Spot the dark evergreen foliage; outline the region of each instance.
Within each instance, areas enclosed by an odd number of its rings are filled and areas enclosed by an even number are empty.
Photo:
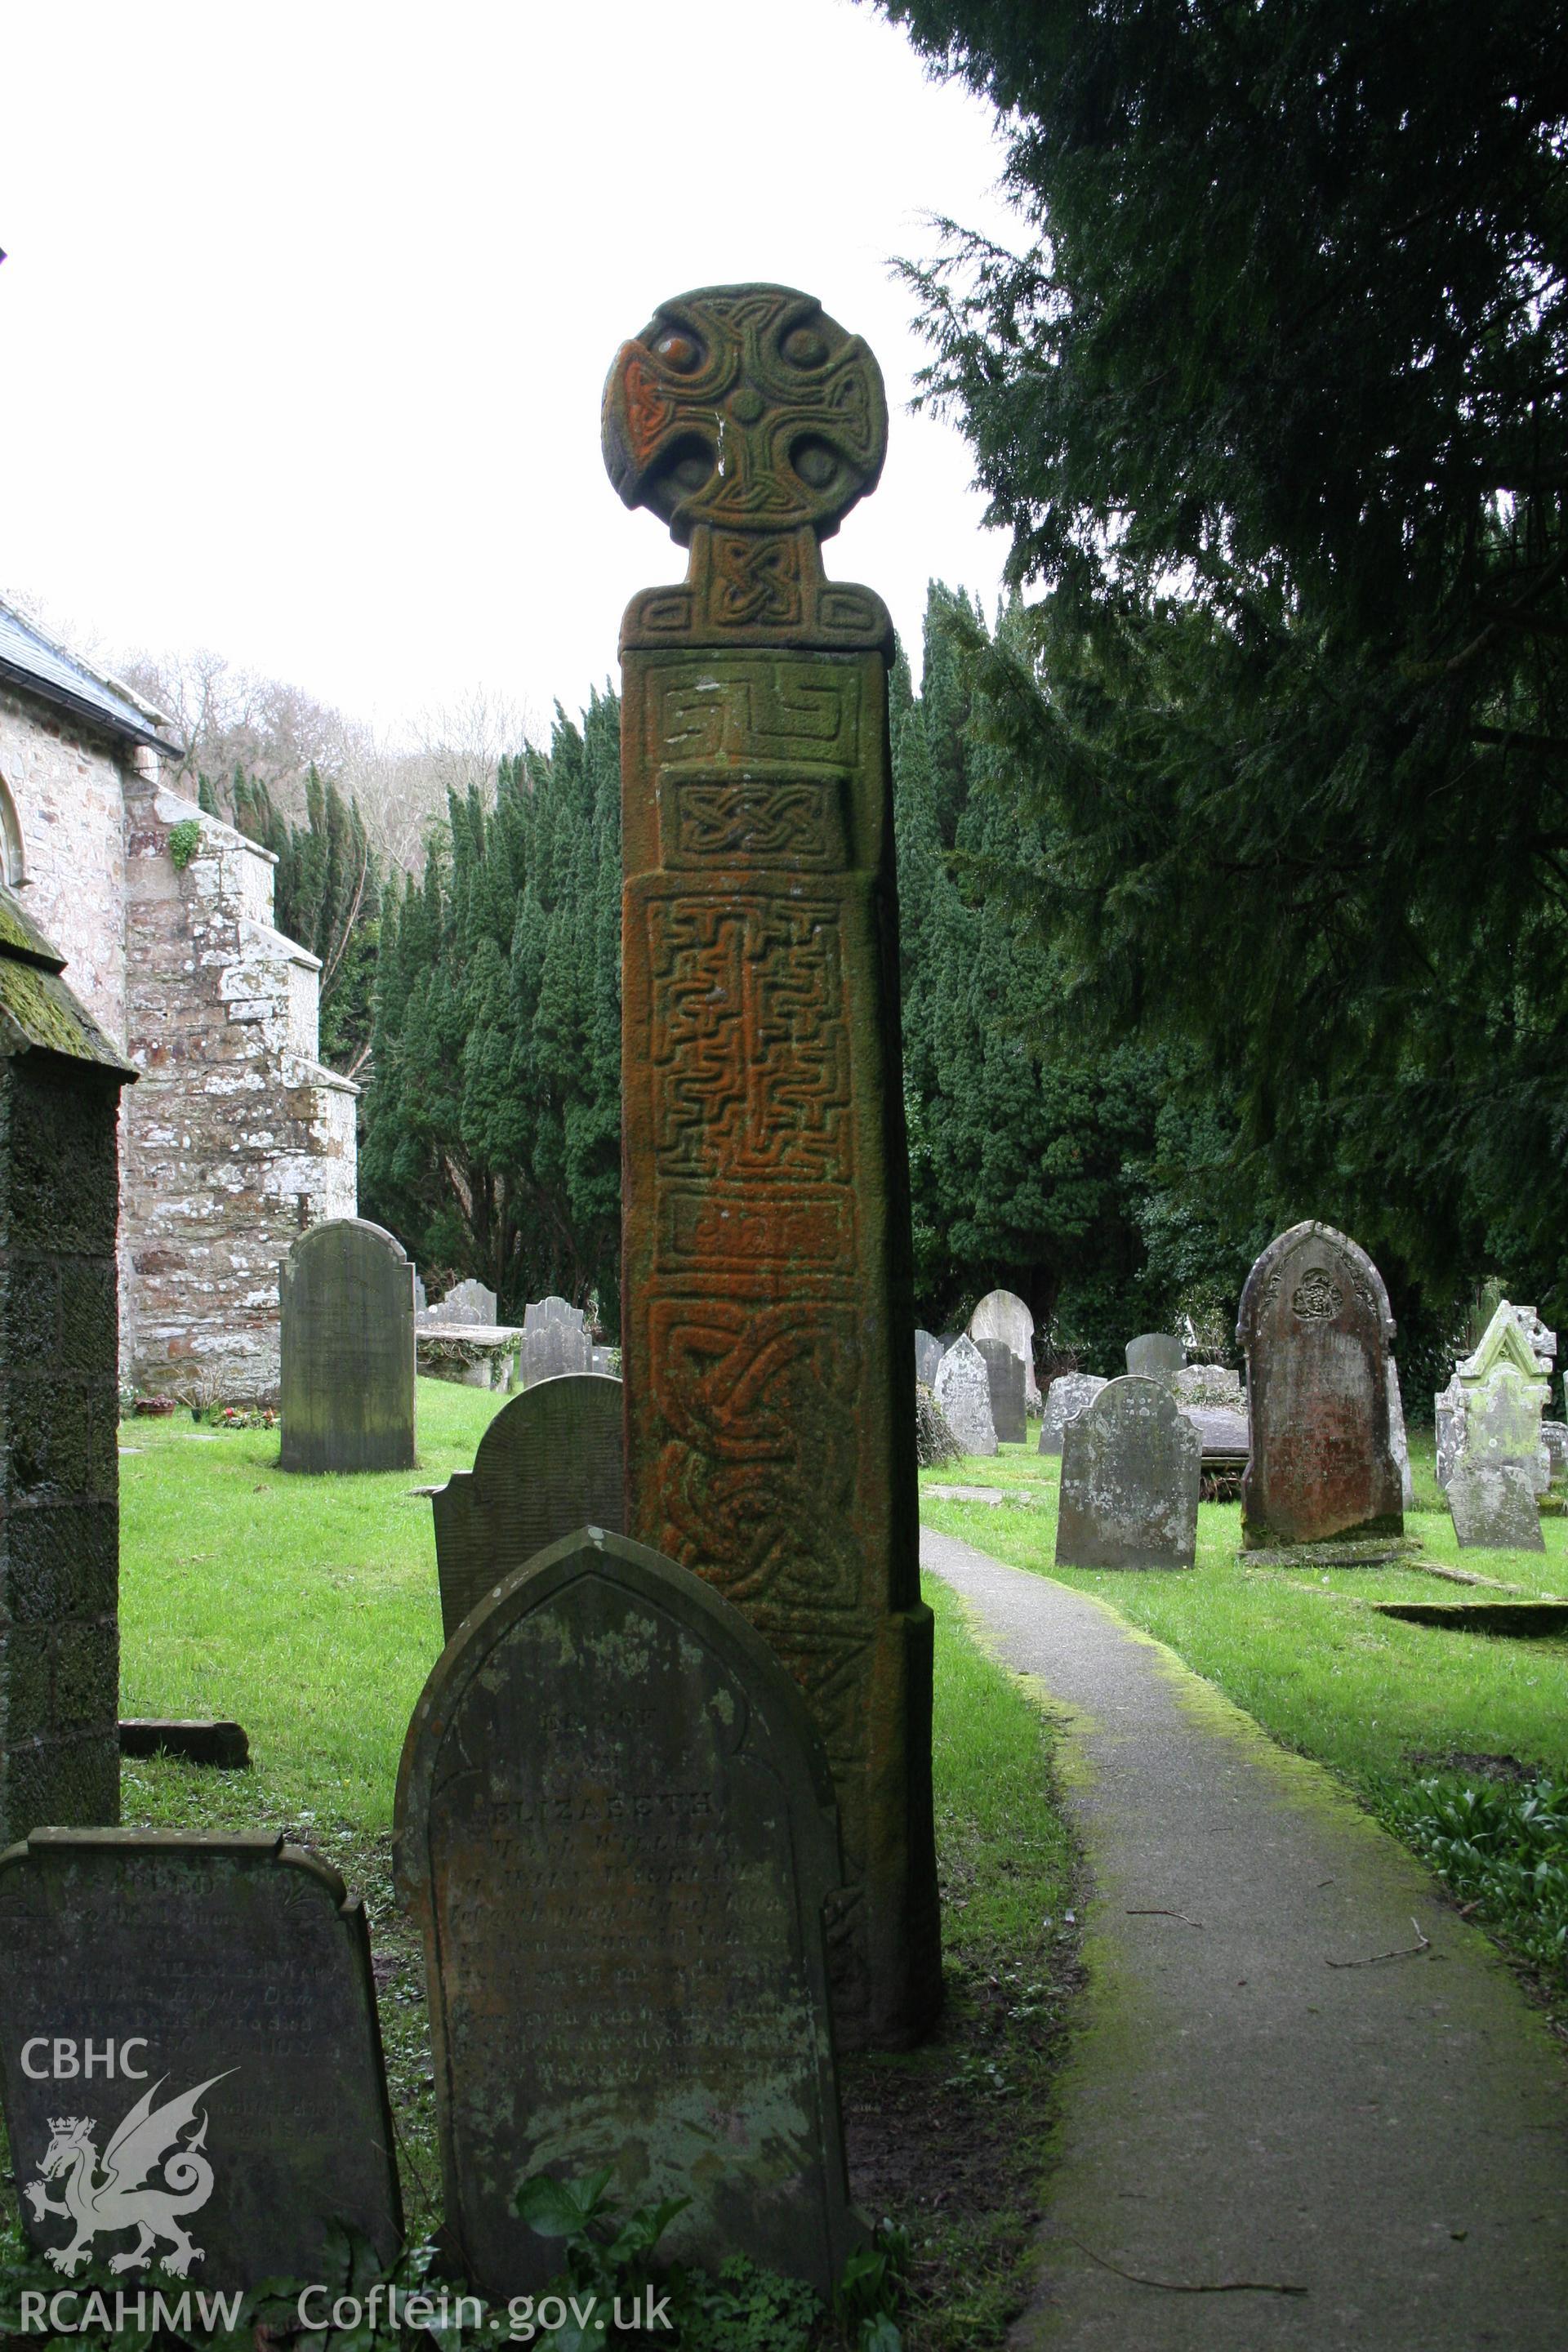
[[[924,50],[1005,110],[1020,256],[951,231],[941,262],[911,272],[935,352],[929,388],[961,422],[1012,550],[1011,578],[1040,595],[994,647],[970,635],[988,725],[1045,854],[987,866],[1058,960],[1054,1025],[1103,1040],[1180,1039],[1235,1091],[1254,1198],[1347,1225],[1376,1254],[1408,1316],[1436,1323],[1489,1263],[1559,1322],[1568,1312],[1568,1234],[1557,1208],[1568,1106],[1568,26],[1561,1],[1309,0],[1194,7],[1168,0],[882,0]]]

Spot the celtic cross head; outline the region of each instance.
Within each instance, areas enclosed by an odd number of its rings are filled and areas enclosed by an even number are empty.
[[[602,444],[609,477],[627,508],[647,507],[666,521],[677,543],[687,547],[700,530],[754,535],[812,533],[819,541],[833,534],[851,507],[876,487],[886,449],[887,408],[879,368],[868,345],[841,328],[810,295],[778,286],[747,285],[700,289],[662,303],[647,327],[618,352],[605,384]]]

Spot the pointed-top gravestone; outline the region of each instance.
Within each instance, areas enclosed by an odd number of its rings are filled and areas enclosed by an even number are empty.
[[[1203,1440],[1162,1381],[1130,1375],[1110,1382],[1065,1427],[1056,1558],[1063,1565],[1088,1568],[1152,1570],[1190,1568],[1194,1565]]]
[[[967,1325],[968,1336],[978,1344],[986,1339],[1003,1339],[1024,1365],[1026,1409],[1039,1407],[1040,1398],[1034,1365],[1035,1323],[1026,1301],[1006,1289],[995,1289],[980,1300]]]
[[[877,483],[886,446],[887,404],[875,356],[805,293],[775,284],[706,287],[665,301],[612,362],[602,413],[605,462],[625,504],[651,509],[690,552],[685,580],[637,593],[623,617],[623,1298],[629,1528],[710,1579],[750,1617],[807,1693],[835,1769],[851,1895],[835,1928],[835,2000],[846,2039],[897,2048],[926,2031],[941,2002],[940,1927],[929,1769],[933,1622],[920,1596],[910,1220],[900,1057],[888,694],[893,626],[879,596],[825,575],[820,543]]]
[[[1382,1277],[1363,1249],[1334,1228],[1305,1221],[1276,1238],[1255,1263],[1243,1291],[1237,1337],[1247,1356],[1251,1454],[1243,1481],[1243,1541],[1247,1547],[1326,1540],[1341,1535],[1400,1533],[1403,1526],[1399,1473],[1390,1442],[1387,1368],[1394,1325]]]
[[[299,1236],[280,1269],[281,1326],[281,1467],[288,1472],[343,1473],[411,1469],[416,1458],[416,1375],[415,1268],[394,1236],[378,1225],[355,1219],[327,1221]]]
[[[1023,1444],[1027,1439],[1025,1365],[1005,1339],[984,1339],[973,1341],[985,1362],[990,1388],[993,1417],[998,1443]]]
[[[249,2287],[266,2278],[327,2279],[341,2224],[366,2238],[382,2265],[396,2259],[403,2226],[363,1911],[330,1866],[277,1836],[42,1830],[0,1857],[0,1971],[6,1988],[0,2037],[6,2129],[30,2240],[68,2279],[86,2263],[172,2277],[205,2290]]]
[[[934,1400],[964,1454],[989,1455],[997,1452],[997,1440],[989,1373],[985,1360],[975,1344],[965,1336],[954,1341],[943,1355],[933,1388]]]
[[[1503,1299],[1497,1307],[1476,1349],[1458,1364],[1447,1390],[1438,1398],[1439,1478],[1444,1485],[1460,1462],[1521,1467],[1540,1493],[1550,1484],[1550,1464],[1541,1438],[1541,1420],[1550,1399],[1550,1373],[1558,1341],[1531,1307],[1517,1307]]]
[[[524,1390],[496,1414],[481,1437],[471,1473],[456,1473],[432,1497],[444,1633],[449,1641],[466,1617],[504,1576],[571,1531],[590,1523],[617,1534],[624,1532],[623,1391],[619,1380],[584,1373],[547,1381]]]
[[[1162,1333],[1146,1333],[1139,1336],[1126,1343],[1124,1353],[1129,1374],[1156,1379],[1169,1385],[1173,1376],[1185,1366],[1185,1351],[1183,1342],[1176,1336]]]
[[[1037,1451],[1041,1454],[1061,1454],[1065,1425],[1109,1385],[1100,1376],[1071,1372],[1058,1374],[1050,1383],[1045,1394],[1043,1419]]]
[[[841,1880],[832,1774],[797,1686],[747,1622],[702,1580],[626,1539],[584,1528],[512,1574],[468,1619],[434,1671],[411,1723],[397,1791],[397,1877],[425,1931],[447,2224],[472,2283],[495,2299],[539,2289],[560,2267],[560,2248],[521,2226],[512,2205],[520,2183],[540,2171],[569,2182],[605,2168],[626,2204],[689,2198],[659,2252],[711,2267],[739,2253],[830,2294],[861,2234],[847,2202],[831,2034],[822,1906]]]

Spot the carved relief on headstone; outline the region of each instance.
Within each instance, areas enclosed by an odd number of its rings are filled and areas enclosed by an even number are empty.
[[[1126,1343],[1124,1351],[1129,1374],[1156,1379],[1168,1385],[1172,1377],[1185,1365],[1185,1349],[1180,1339],[1165,1333],[1147,1333],[1137,1337]]]
[[[1025,1377],[1025,1364],[1006,1339],[981,1339],[974,1341],[985,1363],[990,1388],[993,1419],[998,1442],[1021,1444],[1026,1442],[1027,1433]]]
[[[1327,1225],[1306,1221],[1276,1238],[1255,1263],[1243,1291],[1237,1336],[1247,1355],[1251,1452],[1242,1490],[1244,1543],[1251,1546],[1321,1540],[1348,1534],[1399,1532],[1403,1527],[1399,1474],[1389,1440],[1387,1368],[1394,1326],[1382,1276],[1360,1245]]]
[[[61,960],[7,891],[0,889],[0,1847],[43,1823],[110,1823],[119,1819],[119,1523],[116,1436],[119,1410],[116,1235],[120,1194],[117,1140],[121,1087],[137,1076],[68,987]]]
[[[1108,1384],[1103,1379],[1088,1373],[1060,1373],[1051,1381],[1045,1393],[1043,1419],[1037,1451],[1041,1454],[1061,1454],[1063,1432],[1068,1422],[1082,1411]]]
[[[510,1577],[468,1620],[435,1670],[409,1727],[397,1795],[397,1875],[425,1929],[447,2214],[468,2277],[493,2298],[538,2289],[559,2266],[559,2247],[523,2230],[511,2209],[517,2185],[535,2172],[572,2181],[605,2166],[626,2203],[691,2198],[659,2251],[710,2265],[740,2252],[829,2294],[860,2234],[847,2202],[830,2028],[822,1907],[841,1874],[830,1769],[798,1689],[757,1634],[705,1581],[626,1539],[584,1528]]]
[[[916,1382],[930,1388],[933,1386],[944,1349],[944,1342],[929,1332],[917,1328],[915,1336]]]
[[[1065,1426],[1056,1557],[1060,1565],[1112,1569],[1183,1569],[1194,1566],[1203,1444],[1199,1432],[1160,1380],[1131,1374],[1110,1382]]]
[[[942,1358],[933,1389],[934,1401],[964,1453],[988,1455],[996,1453],[997,1443],[989,1372],[985,1360],[974,1343],[964,1337],[956,1340]]]
[[[6,1989],[0,2053],[6,2127],[28,2238],[68,2278],[85,2263],[165,2273],[203,2289],[246,2287],[268,2277],[325,2278],[335,2224],[347,2222],[390,2264],[401,2246],[402,2221],[363,1910],[328,1865],[275,1836],[42,1830],[0,1858],[0,1969]]]
[[[748,1614],[805,1689],[834,1764],[851,1895],[834,1929],[835,1999],[846,2039],[897,2046],[923,2032],[941,2000],[939,1931],[928,1763],[932,1623],[919,1594],[911,1255],[896,969],[888,953],[895,905],[887,700],[892,625],[878,596],[825,577],[818,543],[878,480],[887,413],[877,362],[807,295],[773,285],[704,289],[665,303],[612,365],[603,410],[605,464],[626,504],[649,507],[691,551],[686,581],[635,595],[623,620],[623,1278],[628,1523],[635,1534],[708,1577]]]
[[[399,1470],[414,1467],[416,1437],[416,1337],[413,1265],[392,1234],[365,1220],[328,1221],[300,1235],[281,1267],[281,1467],[287,1471],[322,1473]]]
[[[1528,1470],[1515,1462],[1479,1460],[1465,1456],[1457,1463],[1448,1480],[1447,1497],[1459,1548],[1541,1550],[1545,1549],[1534,1484]]]
[[[432,1497],[444,1633],[447,1640],[501,1578],[568,1533],[590,1524],[617,1534],[624,1532],[623,1391],[620,1381],[586,1373],[549,1381],[521,1391],[497,1413],[480,1439],[471,1473],[456,1473]]]
[[[1026,1409],[1038,1410],[1040,1399],[1034,1362],[1035,1320],[1026,1302],[1009,1290],[995,1289],[982,1298],[972,1314],[967,1328],[969,1337],[978,1344],[986,1339],[1004,1339],[1025,1367]]]

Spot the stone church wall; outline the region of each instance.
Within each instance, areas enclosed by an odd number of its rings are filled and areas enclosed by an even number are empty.
[[[114,750],[85,741],[69,718],[0,687],[0,773],[19,825],[19,838],[6,843],[5,880],[19,889],[26,910],[68,963],[69,986],[112,1038],[122,1045],[126,1033],[124,928],[125,872],[121,761]]]
[[[141,1391],[206,1392],[237,1402],[276,1396],[279,1381],[279,1265],[299,1230],[356,1212],[355,1087],[319,1065],[319,961],[274,929],[272,856],[163,783],[125,774],[126,1046],[142,1076],[128,1099],[122,1248],[130,1255],[128,1375]],[[200,827],[195,855],[180,868],[168,845],[174,826],[194,822]]]

